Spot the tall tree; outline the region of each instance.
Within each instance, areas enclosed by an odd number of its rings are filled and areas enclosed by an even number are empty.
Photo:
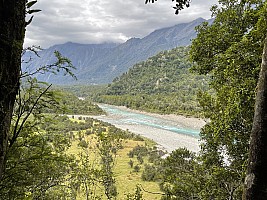
[[[249,151],[247,174],[245,181],[243,193],[243,199],[249,200],[254,199],[267,199],[267,179],[265,175],[265,171],[267,167],[267,106],[266,101],[267,93],[267,68],[266,70],[267,54],[266,45],[267,15],[266,2],[259,0],[220,0],[221,7],[212,7],[213,14],[216,18],[212,26],[203,25],[198,28],[199,34],[197,38],[193,43],[193,48],[191,52],[192,59],[199,65],[194,69],[203,74],[211,74],[213,81],[211,83],[216,92],[216,99],[204,94],[202,104],[206,110],[208,115],[211,119],[211,123],[206,126],[202,132],[202,138],[206,141],[203,148],[207,163],[218,166],[222,165],[222,155],[228,155],[230,159],[230,164],[235,166],[242,172],[243,164],[247,159],[247,152]],[[257,95],[254,105],[254,91],[257,87]],[[255,107],[255,113],[251,108]],[[263,59],[260,65],[260,58]],[[239,178],[244,178],[242,174]],[[252,116],[254,112],[254,120]],[[256,88],[257,79],[258,84]]]
[[[267,178],[265,175],[267,167],[267,102],[267,41],[267,36],[266,36],[263,50],[261,68],[257,89],[257,93],[255,107],[255,111],[253,123],[252,131],[250,139],[250,149],[249,154],[247,174],[245,180],[245,185],[243,195],[243,200],[263,199],[267,199]],[[266,24],[267,17],[265,21]],[[266,18],[266,12],[265,15]]]
[[[32,7],[38,0],[12,0],[8,1],[4,0],[0,2],[0,32],[1,36],[0,43],[0,179],[1,179],[5,170],[6,157],[9,146],[10,147],[15,143],[23,125],[26,121],[31,113],[35,108],[42,95],[47,92],[50,86],[44,90],[36,100],[35,104],[30,108],[30,112],[20,126],[20,128],[12,133],[10,130],[15,101],[20,89],[20,83],[23,78],[29,78],[33,75],[40,73],[50,72],[55,74],[60,71],[64,71],[64,75],[69,75],[76,78],[70,69],[75,69],[70,60],[64,57],[57,51],[54,52],[56,60],[54,63],[44,66],[38,67],[32,72],[21,72],[21,56],[28,50],[37,53],[36,48],[34,47],[23,50],[23,46],[26,26],[30,24],[33,18],[33,14],[42,10],[36,9],[32,9]],[[32,15],[28,21],[25,20],[26,15]]]
[[[2,0],[0,3],[0,35],[1,33],[0,42],[0,179],[4,172],[7,149],[10,129],[11,119],[14,105],[17,93],[19,88],[19,84],[21,64],[21,55],[25,34],[26,20],[25,22],[26,6],[27,0]]]

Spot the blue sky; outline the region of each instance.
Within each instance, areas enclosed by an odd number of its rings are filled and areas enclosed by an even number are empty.
[[[137,37],[141,38],[157,29],[172,26],[179,23],[188,22],[200,17],[207,19],[211,17],[210,9],[211,5],[216,4],[218,0],[193,0],[190,7],[180,12],[179,16],[175,16],[173,6],[176,4],[170,0],[159,0],[153,4],[144,4],[145,0],[70,0],[38,0],[38,3],[33,7],[43,11],[35,14],[33,22],[27,28],[25,42],[24,46],[39,45],[43,48],[47,48],[52,45],[64,43],[69,41],[78,43],[91,44],[107,42],[123,42],[132,37]]]

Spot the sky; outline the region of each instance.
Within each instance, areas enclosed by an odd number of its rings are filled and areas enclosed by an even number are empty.
[[[68,42],[73,42],[85,44],[97,44],[107,42],[112,42],[121,43],[133,37],[142,38],[157,29],[168,27],[181,23],[189,22],[200,17],[207,19],[211,18],[210,6],[217,3],[217,0],[192,0],[190,7],[181,11],[179,15],[175,15],[172,7],[176,4],[170,0],[159,0],[153,4],[144,4],[145,0],[48,0],[39,0],[32,9],[41,9],[42,11],[34,14],[33,22],[27,27],[24,47],[36,45],[46,48],[56,44],[62,44]]]

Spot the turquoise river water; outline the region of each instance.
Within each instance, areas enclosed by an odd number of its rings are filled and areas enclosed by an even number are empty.
[[[159,117],[153,116],[143,113],[138,113],[130,110],[126,110],[122,108],[115,106],[103,104],[98,105],[109,115],[106,117],[101,118],[101,120],[106,121],[112,124],[117,125],[140,125],[160,130],[164,130],[179,134],[182,134],[198,138],[199,134],[199,130],[190,128],[188,127],[184,127],[181,122],[181,124],[178,123],[180,122],[175,122],[172,120],[164,119]]]

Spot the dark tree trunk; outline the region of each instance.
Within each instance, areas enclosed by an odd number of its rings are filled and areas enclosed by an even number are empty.
[[[247,173],[244,186],[243,199],[246,200],[266,200],[267,198],[267,145],[267,36],[266,36],[263,49],[261,69],[258,84],[254,115],[253,126],[250,141],[250,145],[248,165]]]
[[[15,100],[19,87],[19,82],[21,62],[21,51],[22,51],[25,33],[25,10],[26,0],[1,0],[0,3],[0,180],[4,172],[5,168],[6,153],[8,146],[8,141],[10,130],[11,118]]]

